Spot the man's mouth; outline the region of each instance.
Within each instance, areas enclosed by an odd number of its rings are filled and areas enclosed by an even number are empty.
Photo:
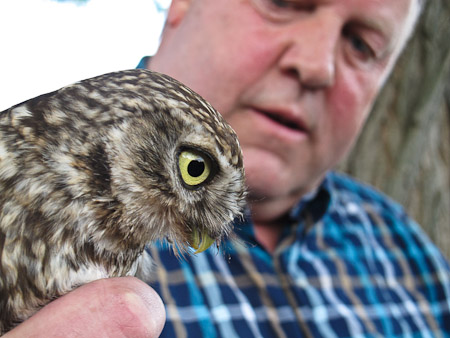
[[[290,109],[286,108],[278,107],[269,108],[259,107],[253,107],[254,111],[259,114],[263,116],[268,120],[275,124],[281,128],[284,128],[285,132],[292,135],[308,134],[309,132],[307,125],[298,112],[296,113]]]
[[[303,132],[303,133],[307,131],[305,127],[301,121],[297,120],[292,120],[283,116],[279,114],[266,111],[259,111],[259,112],[277,123],[282,125],[287,128],[293,130],[291,131]]]

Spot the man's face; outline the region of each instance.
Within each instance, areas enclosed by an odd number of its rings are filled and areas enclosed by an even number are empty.
[[[252,197],[265,203],[274,199],[283,200],[289,205],[319,184],[327,170],[333,167],[348,152],[363,124],[374,100],[407,38],[418,9],[416,0],[231,0],[226,1],[174,0],[172,11],[168,16],[167,39],[152,62],[151,68],[169,74],[183,82],[199,93],[219,110],[236,131],[243,149],[247,181]],[[259,214],[264,218],[264,209]]]

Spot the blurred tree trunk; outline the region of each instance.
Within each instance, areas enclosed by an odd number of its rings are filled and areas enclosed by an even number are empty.
[[[450,259],[450,0],[429,0],[418,26],[416,32],[379,98],[370,117],[353,151],[340,169],[375,186],[405,206],[410,215],[416,220],[443,251],[446,256]]]

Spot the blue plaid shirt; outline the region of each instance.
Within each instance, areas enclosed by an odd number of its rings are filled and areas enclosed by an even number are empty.
[[[171,249],[164,245],[153,247],[149,250],[157,265],[156,275],[157,281],[152,285],[166,304],[167,320],[162,337],[396,337],[450,337],[450,272],[448,263],[420,228],[406,215],[401,207],[378,192],[343,175],[330,173],[314,197],[300,203],[286,219],[285,231],[274,253],[270,254],[255,240],[251,218],[234,226],[240,241],[229,240],[219,249],[211,248],[202,253],[181,259],[175,257]]]

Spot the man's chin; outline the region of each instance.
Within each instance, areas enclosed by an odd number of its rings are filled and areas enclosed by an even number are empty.
[[[254,171],[247,176],[248,198],[250,205],[254,207],[258,206],[258,209],[275,207],[275,209],[283,209],[288,210],[293,206],[305,195],[315,190],[323,179],[323,176],[315,178],[317,180],[311,180],[301,185],[302,179],[298,178],[295,182],[292,175],[290,176],[291,180],[283,180],[283,177],[268,174],[260,171],[258,177]]]
[[[287,189],[284,186],[285,184],[273,176],[272,177],[261,175],[257,177],[250,174],[247,177],[246,183],[248,188],[249,198],[256,201],[266,199],[276,199],[282,196],[287,193]]]
[[[299,200],[305,194],[309,192],[311,182],[307,168],[297,168],[294,170],[293,165],[281,157],[274,153],[256,148],[244,148],[244,163],[246,178],[246,182],[249,192],[249,199],[250,203],[257,203],[268,200],[272,201],[277,199],[290,201],[294,199]]]
[[[260,191],[249,191],[249,205],[252,212],[252,217],[255,222],[272,222],[280,218],[288,212],[297,202],[302,196],[274,194],[274,192]]]

